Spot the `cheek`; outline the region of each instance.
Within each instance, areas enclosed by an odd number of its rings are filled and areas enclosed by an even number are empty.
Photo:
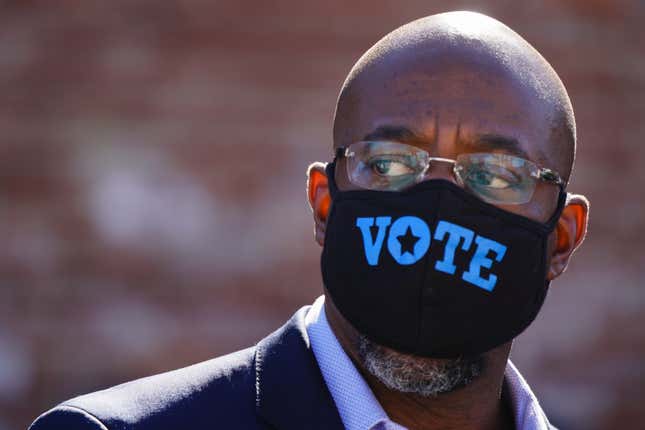
[[[548,205],[540,203],[534,199],[533,201],[526,205],[523,211],[524,216],[531,219],[542,223],[546,223],[550,218],[554,210],[555,212],[555,207],[552,208]]]
[[[342,157],[339,161],[338,159],[335,171],[335,181],[337,186],[340,191],[356,190],[361,189],[350,182],[347,173],[346,160]]]
[[[557,202],[558,198],[557,187],[551,187],[552,189],[548,187],[542,187],[538,185],[530,202],[520,205],[513,205],[499,206],[503,209],[508,211],[525,217],[538,222],[545,223],[552,217],[557,207]]]
[[[506,211],[515,214],[528,218],[535,221],[542,222],[546,222],[550,216],[544,208],[545,207],[534,200],[526,204],[516,205],[496,205]]]

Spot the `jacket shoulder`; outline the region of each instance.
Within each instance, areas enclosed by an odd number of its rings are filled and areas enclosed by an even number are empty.
[[[95,417],[81,409],[69,406],[60,405],[40,416],[29,428],[29,430],[56,429],[79,430],[106,430],[106,427]]]
[[[216,423],[224,428],[264,428],[256,419],[255,406],[255,347],[243,350],[184,368],[136,380],[107,389],[77,397],[67,401],[40,416],[31,426],[29,430],[51,430],[55,429],[86,430],[147,429],[154,430],[201,427],[206,423]]]

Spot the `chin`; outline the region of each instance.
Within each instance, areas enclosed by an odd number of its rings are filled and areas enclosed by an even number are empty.
[[[453,359],[437,359],[399,352],[395,350],[378,344],[361,335],[358,340],[358,348],[360,361],[364,368],[388,388],[395,391],[419,395],[425,397],[433,397],[460,389],[469,385],[481,375],[484,369],[485,359],[483,354],[472,356],[464,356]]]

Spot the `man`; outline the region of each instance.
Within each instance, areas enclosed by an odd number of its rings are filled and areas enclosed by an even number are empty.
[[[168,429],[191,428],[288,429],[545,429],[552,428],[525,381],[508,359],[513,339],[533,321],[543,302],[550,282],[561,274],[585,235],[589,204],[584,197],[565,193],[575,154],[575,126],[572,108],[564,87],[548,63],[527,42],[503,24],[477,13],[457,12],[421,18],[390,33],[358,60],[341,89],[334,121],[334,160],[330,164],[315,163],[308,169],[308,195],[314,216],[316,241],[323,247],[321,263],[325,295],[296,313],[287,324],[251,348],[224,357],[72,399],[37,418],[31,429]]]

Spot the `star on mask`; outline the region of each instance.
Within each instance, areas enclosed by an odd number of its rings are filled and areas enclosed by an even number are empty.
[[[401,246],[401,256],[406,252],[414,256],[414,246],[419,240],[421,238],[414,235],[413,234],[410,226],[408,226],[406,231],[404,235],[398,236],[397,239]]]

